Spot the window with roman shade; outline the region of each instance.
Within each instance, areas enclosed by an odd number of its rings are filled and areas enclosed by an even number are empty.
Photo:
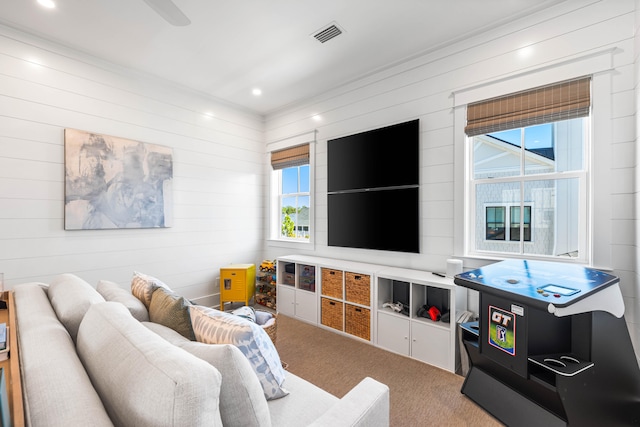
[[[466,128],[469,159],[467,244],[469,253],[503,257],[560,257],[585,261],[589,255],[588,199],[590,186],[587,179],[590,136],[591,92],[591,77],[583,77],[505,95],[468,104]]]
[[[272,170],[271,174],[270,231],[271,240],[292,243],[299,242],[310,243],[313,231],[312,196],[312,180],[313,176],[311,164],[313,160],[312,145],[315,135],[315,131],[311,133],[306,133],[272,143],[268,145]]]

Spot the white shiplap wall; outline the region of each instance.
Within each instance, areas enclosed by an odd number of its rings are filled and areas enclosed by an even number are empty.
[[[259,262],[262,255],[263,170],[265,154],[262,118],[197,94],[128,71],[5,27],[0,27],[0,272],[4,273],[5,289],[26,281],[47,281],[57,273],[73,272],[94,285],[101,279],[108,279],[127,287],[135,270],[156,276],[187,297],[209,305],[217,303],[219,267],[231,263]],[[64,231],[64,153],[63,132],[67,127],[167,146],[173,149],[174,171],[173,189],[174,223],[172,229]]]
[[[447,257],[462,255],[463,240],[464,170],[463,134],[461,130],[464,125],[454,107],[455,93],[465,89],[515,80],[536,80],[541,76],[552,81],[593,73],[584,64],[592,65],[591,57],[608,56],[607,66],[598,68],[595,77],[594,110],[595,167],[593,177],[594,266],[612,269],[620,277],[627,310],[626,317],[636,349],[640,349],[640,306],[638,299],[636,212],[636,102],[636,45],[640,45],[634,37],[636,3],[632,0],[569,0],[557,6],[458,43],[443,48],[340,87],[317,98],[266,117],[266,141],[272,141],[317,128],[315,179],[315,247],[295,251],[329,257],[438,271],[444,271]],[[403,254],[327,247],[326,173],[326,140],[411,119],[421,119],[421,254]],[[270,258],[294,251],[269,244],[265,255]],[[464,259],[465,268],[481,267],[482,260]],[[314,114],[322,115],[322,122],[312,120]]]

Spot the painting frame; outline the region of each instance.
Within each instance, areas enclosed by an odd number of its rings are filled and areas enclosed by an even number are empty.
[[[165,146],[75,129],[64,129],[64,140],[65,191],[64,200],[64,230],[90,230],[152,228],[167,228],[172,226],[173,218],[172,184],[173,180],[173,150]]]

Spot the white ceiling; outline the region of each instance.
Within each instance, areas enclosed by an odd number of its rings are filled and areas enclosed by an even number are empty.
[[[264,115],[314,96],[368,74],[469,36],[564,1],[556,0],[174,0],[175,5],[192,21],[188,26],[175,26],[168,23],[143,0],[56,0],[57,8],[45,9],[34,0],[1,0],[0,5],[0,22],[119,65],[154,75]],[[345,33],[323,44],[311,36],[331,23],[339,25]],[[262,96],[252,96],[252,88],[262,88]]]

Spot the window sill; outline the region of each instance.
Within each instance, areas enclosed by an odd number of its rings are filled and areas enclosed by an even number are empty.
[[[466,255],[454,255],[453,258],[463,260],[464,270],[471,270],[484,267],[489,264],[510,259],[522,259],[543,261],[556,262],[560,262],[583,265],[586,267],[595,268],[602,271],[612,271],[611,267],[596,267],[592,266],[584,260],[577,258],[550,257],[530,255],[514,255],[484,254],[468,254]]]
[[[309,241],[297,241],[287,240],[267,239],[267,247],[278,247],[291,249],[304,250],[313,250],[314,246],[313,242]]]

